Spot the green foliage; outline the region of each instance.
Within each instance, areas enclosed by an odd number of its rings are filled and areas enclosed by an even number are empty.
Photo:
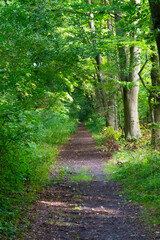
[[[116,140],[116,141],[119,140],[120,136],[121,138],[122,133],[119,131],[115,131],[113,127],[111,126],[107,127],[106,127],[102,129],[102,133],[104,137],[104,138]]]
[[[89,168],[83,168],[77,172],[76,173],[75,175],[71,176],[71,182],[79,182],[84,181],[89,182],[87,181],[92,181],[92,174],[87,173],[88,169]]]
[[[83,181],[89,182],[87,181],[92,181],[92,175],[90,174],[77,174],[79,175],[72,176],[71,179],[72,182],[82,182],[80,181],[84,182]]]
[[[69,175],[73,174],[72,169],[71,169],[67,166],[58,168],[54,169],[56,170],[56,177],[53,178],[52,182],[56,182],[60,183],[65,179],[63,178],[67,175]]]
[[[105,125],[106,125],[104,117],[98,116],[98,114],[94,113],[93,114],[89,116],[87,122],[86,120],[86,125],[88,129],[92,132],[100,132]]]
[[[44,125],[44,127],[40,129],[40,133],[44,139],[42,140],[48,144],[61,144],[65,142],[71,134],[75,132],[75,127],[77,123],[76,119],[71,121],[68,114],[62,113],[56,113],[58,112],[53,113],[49,111],[45,112],[42,113],[42,122]]]
[[[123,191],[125,194],[127,199],[136,202],[144,207],[144,214],[146,221],[150,224],[160,224],[159,212],[160,206],[160,184],[159,180],[160,176],[160,156],[159,152],[153,150],[153,149],[150,145],[151,138],[151,134],[149,126],[145,125],[141,126],[142,134],[142,138],[138,141],[128,142],[124,139],[120,137],[120,133],[114,136],[114,130],[109,128],[104,128],[104,135],[100,132],[92,135],[96,141],[103,149],[108,151],[108,142],[105,141],[107,136],[113,139],[117,139],[119,147],[113,154],[113,158],[111,158],[109,162],[105,163],[103,170],[107,175],[107,180],[112,179],[119,181],[123,187]],[[110,139],[110,144],[114,143]],[[105,132],[106,130],[106,136],[104,139]]]
[[[14,238],[14,232],[17,233],[16,226],[21,215],[21,209],[25,208],[25,204],[29,203],[28,199],[32,200],[31,196],[48,180],[50,168],[54,163],[55,159],[58,154],[57,149],[58,144],[64,143],[75,130],[76,122],[70,120],[67,114],[59,114],[48,110],[38,111],[32,110],[32,111],[19,112],[18,118],[12,115],[12,122],[10,117],[9,122],[4,124],[2,129],[1,136],[2,153],[0,161],[0,173],[1,191],[0,189],[1,206],[0,210],[1,220],[0,236],[3,236],[3,239]],[[5,141],[7,144],[3,145],[4,137],[5,132]],[[59,134],[56,132],[59,131]]]
[[[102,87],[109,100],[114,93],[117,97],[118,119],[121,129],[123,124],[122,101],[119,96],[121,86],[130,90],[134,84],[130,82],[119,82],[119,67],[117,63],[117,46],[126,46],[129,53],[129,47],[136,45],[142,47],[142,57],[150,52],[149,48],[153,38],[150,33],[150,15],[148,2],[144,1],[137,6],[129,1],[115,1],[109,6],[94,0],[92,5],[87,4],[86,1],[76,1],[22,0],[5,0],[0,2],[1,30],[0,42],[1,46],[0,55],[0,178],[1,184],[0,197],[2,198],[0,232],[2,239],[16,238],[18,220],[21,215],[21,210],[37,189],[47,181],[49,171],[57,155],[57,146],[65,142],[74,131],[79,119],[86,122],[88,128],[95,133],[97,141],[106,145],[109,151],[113,150],[112,146],[119,147],[115,143],[120,140],[120,132],[116,132],[111,128],[105,128],[106,123],[103,110],[99,110],[97,115],[97,103],[96,96],[98,88]],[[124,30],[122,36],[117,37],[106,25],[116,11],[122,12],[122,20],[116,25]],[[140,117],[142,121],[150,120],[147,116],[148,108],[146,91],[141,88],[139,109],[141,113]],[[94,61],[98,54],[103,56],[102,66],[103,74],[106,78],[102,85],[97,80],[97,67]],[[88,12],[94,12],[96,35],[91,32],[88,23],[91,19]],[[86,172],[75,176],[77,180],[91,178]],[[151,64],[150,63],[144,78],[144,82],[150,81],[150,72]],[[61,169],[59,175],[62,180],[65,170]],[[135,148],[135,143],[129,143],[129,148]],[[122,69],[128,74],[132,69]],[[137,40],[133,37],[136,32]],[[127,149],[124,143],[123,149]]]
[[[114,177],[114,179],[119,180],[123,185],[128,198],[130,200],[142,203],[147,207],[146,212],[148,212],[149,219],[147,220],[153,223],[159,224],[160,222],[158,217],[157,219],[157,215],[159,211],[157,206],[160,206],[160,193],[159,195],[160,189],[160,184],[159,180],[160,176],[160,154],[158,153],[148,153],[147,151],[147,154],[143,154],[138,160],[138,156],[133,155],[132,160],[126,159],[129,161],[125,163],[124,163],[118,168],[116,173]]]
[[[151,120],[150,112],[148,102],[148,94],[146,90],[147,89],[145,89],[140,85],[139,101],[139,106],[138,104],[139,112],[140,117],[139,115],[139,117],[142,122],[150,122]]]
[[[99,146],[99,147],[104,148],[105,151],[112,152],[116,151],[120,148],[119,141],[120,138],[122,134],[120,130],[116,132],[112,126],[106,127],[102,124],[100,128],[96,126],[94,126],[94,122],[93,121],[92,125],[88,125],[90,130],[91,130],[93,138],[94,138],[96,142]],[[99,132],[98,130],[99,128]]]
[[[132,149],[128,150],[122,148],[120,152],[114,153],[113,159],[108,163],[105,164],[104,171],[113,179],[118,181],[122,184],[124,192],[128,200],[136,202],[144,206],[144,212],[146,220],[149,224],[159,224],[160,222],[158,215],[160,213],[159,209],[160,203],[160,184],[159,180],[160,174],[160,154],[149,147],[144,147],[146,140],[139,146],[143,146],[143,148],[140,147],[133,151]]]

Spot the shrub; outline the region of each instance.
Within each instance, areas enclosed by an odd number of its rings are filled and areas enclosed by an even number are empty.
[[[126,194],[128,199],[138,202],[146,207],[145,212],[146,218],[149,223],[160,224],[160,220],[158,216],[160,213],[160,180],[159,182],[160,176],[160,153],[147,150],[145,151],[141,149],[137,149],[137,151],[132,153],[128,151],[129,152],[122,155],[120,159],[117,155],[116,159],[122,163],[121,165],[117,165],[117,167],[113,175],[114,179],[119,181],[123,184],[124,190]],[[119,157],[121,154],[119,152]]]
[[[0,181],[1,185],[0,194],[1,201],[0,212],[0,238],[5,239],[16,238],[15,235],[18,230],[17,225],[22,212],[26,207],[27,203],[29,203],[37,190],[39,190],[42,185],[48,181],[51,166],[52,166],[58,153],[57,148],[58,144],[64,143],[67,139],[75,130],[76,120],[71,121],[67,114],[58,113],[47,110],[37,109],[39,110],[21,111],[15,113],[11,110],[7,113],[7,117],[1,128],[0,143],[1,148],[0,165]]]
[[[92,132],[100,132],[105,125],[106,124],[105,122],[105,118],[100,116],[97,115],[99,114],[92,114],[92,116],[91,114],[86,122],[86,125],[88,129]]]
[[[109,127],[106,127],[102,129],[102,133],[104,137],[109,139],[116,140],[116,141],[119,140],[120,136],[121,138],[122,133],[119,131],[115,131],[113,127],[111,126],[107,126]]]

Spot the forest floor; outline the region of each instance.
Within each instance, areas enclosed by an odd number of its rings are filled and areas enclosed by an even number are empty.
[[[83,240],[140,240],[147,240],[158,239],[150,235],[150,232],[142,221],[140,221],[141,215],[141,209],[129,202],[125,201],[124,197],[120,193],[121,189],[115,181],[107,180],[106,175],[103,171],[103,164],[109,160],[109,155],[107,158],[107,154],[96,148],[96,145],[90,134],[83,125],[79,126],[76,134],[72,136],[68,143],[62,147],[59,158],[57,162],[57,171],[53,170],[52,176],[54,180],[57,172],[60,172],[56,180],[41,193],[37,202],[31,209],[30,218],[30,228],[26,236],[26,239],[39,240],[74,240],[78,239]]]

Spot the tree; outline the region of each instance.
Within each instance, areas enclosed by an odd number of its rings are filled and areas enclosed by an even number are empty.
[[[157,96],[155,97],[154,118],[154,119],[156,126],[154,126],[154,138],[157,143],[158,146],[160,146],[160,96],[159,92],[160,84],[160,68],[159,70],[160,64],[160,1],[158,0],[152,1],[154,0],[149,0],[149,3],[151,12],[153,27],[153,31],[157,45],[159,61],[159,67],[158,64],[158,60],[155,53],[153,53],[151,57],[152,65],[152,69],[151,74],[153,87],[155,87],[156,88],[154,92]]]
[[[130,44],[129,48],[130,54],[130,59],[128,64],[128,57],[129,53],[127,49],[123,44],[124,43],[119,42],[118,47],[119,58],[120,74],[120,78],[121,82],[125,83],[125,84],[122,91],[124,110],[124,124],[125,134],[126,138],[132,139],[133,138],[138,138],[141,136],[139,123],[138,110],[138,94],[139,90],[138,73],[140,69],[140,60],[139,62],[140,55],[140,51],[135,42],[136,42],[136,33],[134,30],[130,35],[132,38],[134,43]],[[116,31],[117,35],[120,39],[125,37],[125,32],[123,28],[119,25],[122,19],[122,14],[120,11],[116,11],[115,13]],[[138,1],[130,1],[131,7],[136,7],[136,4],[140,2]],[[129,67],[129,71],[127,70]]]
[[[106,78],[106,77],[103,72],[102,65],[102,56],[99,52],[95,57],[95,62],[94,64],[97,78],[98,82],[96,85],[96,91],[97,99],[101,106],[101,103],[103,108],[103,113],[102,113],[105,117],[107,126],[113,126],[113,127],[116,131],[118,128],[117,123],[116,100],[115,95],[111,94],[107,96],[107,92],[105,88],[105,84],[107,83]],[[90,14],[91,21],[90,19],[89,23],[92,34],[94,34],[96,39],[96,30],[94,20],[94,16],[92,12]],[[108,28],[112,27],[111,26],[111,24],[108,19]],[[88,0],[88,4],[92,4],[91,0]],[[96,41],[94,44],[96,49]],[[107,2],[104,3],[108,4]]]

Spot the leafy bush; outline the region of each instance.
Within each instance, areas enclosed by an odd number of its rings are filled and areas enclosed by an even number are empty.
[[[138,202],[145,207],[145,217],[149,223],[160,224],[160,219],[158,216],[160,213],[160,180],[159,182],[160,176],[160,153],[156,152],[157,151],[153,152],[153,149],[146,149],[139,148],[135,152],[127,151],[121,151],[115,154],[113,160],[105,166],[104,171],[108,173],[108,169],[112,169],[112,178],[119,181],[123,186],[124,191],[127,197],[127,199]]]
[[[137,191],[138,200],[140,194],[143,200],[143,196],[147,194],[152,196],[155,195],[160,198],[159,192],[160,188],[159,176],[160,178],[160,155],[159,153],[151,154],[144,155],[141,159],[137,159],[136,162],[132,157],[132,161],[127,162],[122,164],[122,166],[118,168],[118,170],[115,176],[115,178],[121,180],[121,182],[125,184],[127,178],[127,186],[129,182],[129,187],[132,188],[134,187]]]
[[[86,122],[86,125],[88,129],[92,132],[100,132],[105,125],[106,125],[105,118],[97,115],[98,114],[92,114],[92,116],[91,114]]]
[[[66,141],[70,134],[75,132],[75,127],[77,124],[77,120],[73,120],[71,121],[68,115],[63,113],[63,114],[57,112],[51,113],[53,112],[45,112],[40,116],[42,117],[43,125],[40,130],[40,134],[42,137],[44,142],[48,143],[49,144],[60,144]]]
[[[122,133],[119,131],[115,131],[113,127],[111,126],[107,126],[109,127],[106,127],[102,129],[102,133],[104,137],[109,139],[116,140],[116,141],[119,140],[120,136],[121,138]]]
[[[113,127],[111,126],[105,127],[106,123],[104,118],[103,117],[99,117],[95,114],[93,114],[91,119],[90,117],[86,123],[86,125],[91,132],[92,132],[93,137],[98,145],[101,145],[101,147],[103,146],[108,152],[112,152],[118,150],[120,147],[119,143],[117,142],[120,138],[122,134],[121,131],[115,131]]]
[[[118,139],[119,149],[113,153],[113,157],[110,161],[105,164],[104,170],[107,174],[107,178],[111,178],[117,180],[121,183],[123,187],[123,191],[129,200],[139,203],[143,206],[144,215],[147,222],[159,225],[160,221],[159,214],[160,216],[160,165],[160,153],[154,150],[150,145],[151,134],[150,129],[146,126],[141,126],[142,133],[142,137],[139,141],[135,141],[129,142],[124,139],[119,136],[121,135],[115,136],[112,127],[111,130],[106,128],[101,139],[102,139],[104,135],[111,138],[113,142],[113,139]],[[105,141],[103,138],[103,144]]]
[[[57,113],[50,110],[45,110],[37,109],[39,110],[11,111],[11,110],[7,112],[7,117],[3,123],[1,128],[0,143],[1,148],[0,165],[0,181],[1,185],[0,194],[1,201],[0,212],[0,237],[7,239],[13,238],[17,231],[17,226],[22,210],[26,208],[26,204],[30,202],[35,193],[48,179],[51,166],[52,166],[58,153],[57,148],[58,144],[63,144],[74,130],[75,132],[76,120],[70,120],[67,114]]]
[[[120,147],[119,143],[117,142],[121,136],[121,132],[119,131],[115,131],[113,127],[112,126],[108,126],[108,127],[103,128],[101,132],[102,132],[102,143],[107,151],[109,152],[113,152],[118,150]]]

